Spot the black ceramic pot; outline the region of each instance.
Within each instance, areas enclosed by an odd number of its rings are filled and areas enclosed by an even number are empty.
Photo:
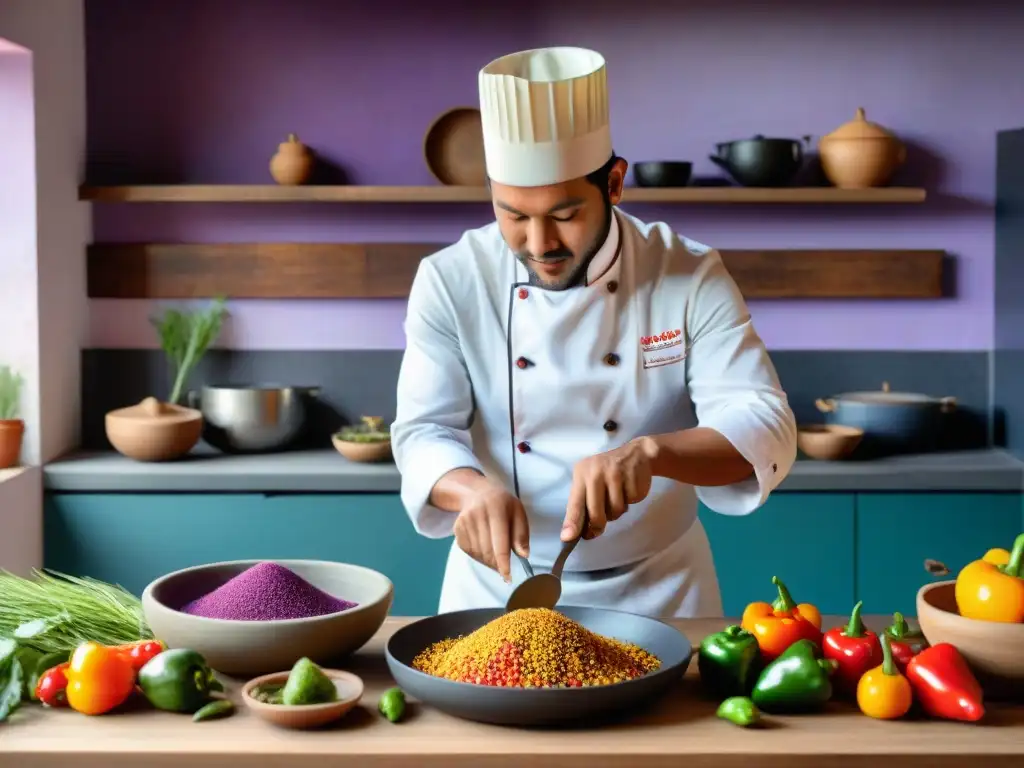
[[[816,407],[825,415],[828,423],[860,428],[864,430],[864,437],[855,454],[862,458],[911,453],[923,453],[935,450],[947,422],[947,416],[956,410],[956,399],[952,397],[939,398],[917,393],[890,392],[887,382],[880,391],[851,392],[816,401]]]
[[[685,187],[689,183],[692,171],[692,163],[683,161],[650,161],[648,162],[639,162],[633,165],[633,175],[636,185],[640,187]]]
[[[810,136],[802,140],[775,138],[766,138],[759,135],[749,139],[716,144],[716,154],[709,156],[710,160],[727,172],[738,184],[749,187],[784,187],[790,185],[804,163],[804,144],[810,142]]]

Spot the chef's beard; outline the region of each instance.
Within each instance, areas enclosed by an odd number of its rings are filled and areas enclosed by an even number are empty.
[[[527,251],[516,253],[516,257],[525,267],[529,276],[529,284],[545,289],[558,291],[578,287],[586,283],[587,271],[592,261],[607,239],[611,225],[612,207],[609,200],[605,206],[605,218],[602,226],[588,248],[584,250],[584,254],[563,278],[553,282],[545,279],[535,271],[532,265],[537,261],[554,260],[564,258],[575,259],[576,255],[569,248],[561,248],[548,252],[541,259],[536,259]]]

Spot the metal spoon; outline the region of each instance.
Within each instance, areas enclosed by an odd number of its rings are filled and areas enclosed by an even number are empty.
[[[543,608],[552,609],[556,606],[561,595],[561,575],[566,561],[581,539],[587,528],[586,519],[580,536],[562,544],[562,548],[550,572],[534,575],[533,570],[526,558],[517,555],[528,577],[515,588],[506,603],[506,612],[527,608]]]

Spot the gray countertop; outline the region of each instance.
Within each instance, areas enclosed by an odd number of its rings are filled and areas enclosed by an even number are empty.
[[[362,464],[349,462],[331,449],[252,456],[230,456],[199,450],[187,459],[168,463],[140,463],[111,452],[73,454],[44,466],[45,488],[57,492],[130,492],[205,493],[228,492],[277,493],[398,493],[401,479],[394,464]],[[1021,491],[1024,486],[1024,463],[1001,450],[970,451],[916,455],[861,462],[835,462],[800,460],[778,489],[783,492],[960,491]]]

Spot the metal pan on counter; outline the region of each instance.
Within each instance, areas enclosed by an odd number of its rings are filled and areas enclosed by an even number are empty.
[[[957,402],[955,397],[935,397],[920,393],[892,392],[888,382],[883,382],[881,390],[843,393],[829,398],[816,400],[816,408],[824,414],[828,423],[858,428],[864,430],[864,438],[857,450],[857,454],[876,455],[888,455],[927,452],[934,449],[946,425],[947,417],[956,410]]]
[[[417,621],[397,631],[387,642],[386,657],[389,670],[401,688],[425,704],[462,719],[511,726],[547,726],[604,718],[636,711],[677,685],[687,669],[692,653],[691,644],[681,632],[666,623],[645,616],[610,610],[576,607],[559,607],[558,612],[599,635],[639,646],[660,660],[660,666],[654,671],[634,679],[607,685],[576,688],[523,688],[497,687],[460,682],[433,676],[412,668],[413,658],[434,643],[469,634],[506,613],[500,609],[475,609],[442,614]]]

